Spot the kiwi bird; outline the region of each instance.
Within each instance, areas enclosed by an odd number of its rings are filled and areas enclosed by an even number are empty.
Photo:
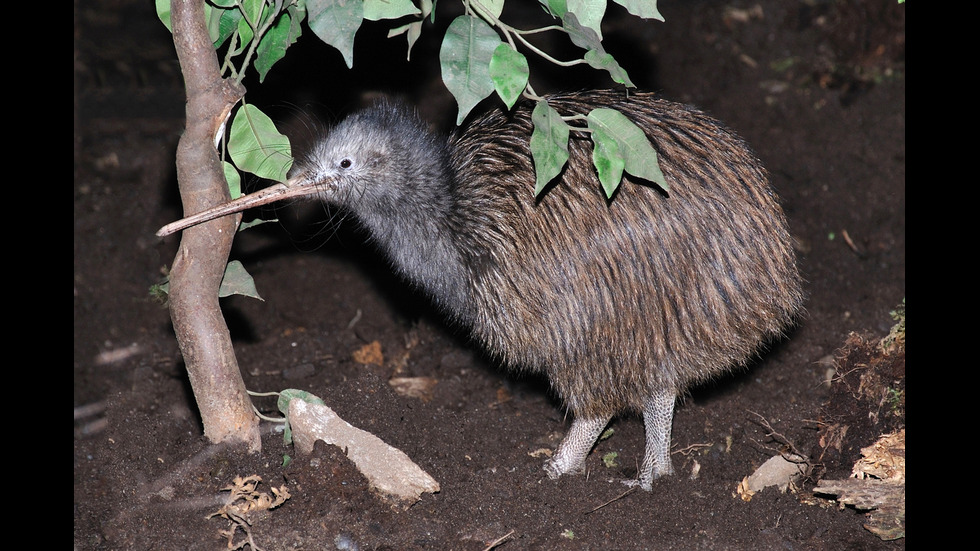
[[[288,197],[313,197],[354,214],[403,278],[428,295],[451,323],[465,327],[502,365],[515,371],[544,374],[573,417],[572,424],[545,469],[550,478],[583,471],[586,458],[601,432],[615,415],[642,414],[647,443],[636,483],[648,490],[656,478],[674,473],[669,452],[675,401],[687,388],[744,365],[794,323],[805,298],[786,220],[763,165],[743,140],[717,120],[696,109],[646,93],[587,91],[549,96],[547,102],[561,114],[587,113],[596,107],[617,108],[642,129],[654,147],[670,192],[627,175],[612,199],[605,198],[593,165],[591,140],[572,134],[567,167],[541,195],[534,196],[535,170],[529,150],[532,102],[522,100],[512,110],[495,109],[476,117],[446,138],[432,132],[410,107],[384,102],[349,116],[321,138],[295,165],[288,181],[187,219],[184,226]],[[172,224],[160,234],[184,227]]]

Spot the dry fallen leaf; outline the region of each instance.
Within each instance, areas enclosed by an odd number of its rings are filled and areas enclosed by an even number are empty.
[[[383,366],[384,360],[380,344],[377,340],[365,345],[353,352],[353,359],[358,363],[364,365],[375,364],[373,365]]]
[[[505,403],[511,400],[512,396],[509,391],[506,387],[501,386],[497,389],[496,394],[496,400],[495,404],[500,404]]]
[[[239,516],[245,516],[255,511],[268,510],[277,507],[290,497],[288,490],[285,486],[278,488],[272,488],[274,497],[264,492],[258,492],[256,489],[262,478],[256,474],[244,478],[237,475],[232,484],[222,489],[231,492],[224,506],[216,512],[211,514],[208,518],[215,516],[224,516],[230,518],[228,513],[233,513]]]
[[[905,428],[897,432],[883,435],[872,445],[862,449],[863,458],[856,461],[851,478],[844,480],[822,480],[814,490],[814,493],[837,496],[838,501],[844,505],[850,505],[858,509],[869,511],[864,527],[884,540],[891,540],[905,537]]]
[[[427,377],[395,377],[388,380],[395,392],[401,395],[420,399],[425,402],[430,401],[433,397],[434,387],[438,383],[438,379]]]
[[[273,496],[255,489],[262,480],[257,474],[246,477],[236,476],[232,484],[221,490],[231,492],[225,503],[218,511],[208,516],[209,520],[217,515],[232,521],[231,529],[227,530],[220,530],[221,534],[227,537],[227,549],[241,549],[247,545],[257,551],[261,549],[257,546],[251,531],[252,514],[259,511],[266,511],[277,507],[291,497],[285,485],[278,488],[272,488]],[[235,544],[234,538],[238,530],[243,531],[245,539]]]
[[[897,432],[881,436],[878,441],[868,447],[862,449],[863,457],[855,463],[852,473],[852,477],[861,479],[874,478],[898,482],[905,482],[905,428]]]

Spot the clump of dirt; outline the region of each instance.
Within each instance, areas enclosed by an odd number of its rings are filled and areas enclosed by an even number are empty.
[[[866,334],[852,333],[838,352],[836,362],[836,372],[832,379],[829,398],[821,410],[820,423],[821,427],[817,444],[812,455],[818,467],[817,478],[831,478],[850,475],[854,465],[861,457],[861,451],[881,436],[905,428],[905,396],[906,392],[905,369],[904,306],[900,321],[888,336],[878,339]]]

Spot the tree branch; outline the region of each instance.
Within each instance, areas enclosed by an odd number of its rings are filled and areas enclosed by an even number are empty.
[[[229,331],[220,310],[218,291],[241,215],[236,213],[183,231],[179,249],[170,274],[170,311],[175,331],[202,419],[205,436],[212,442],[246,442],[252,451],[259,451],[261,444],[257,418],[253,413],[235,356]],[[185,213],[195,213],[228,201],[230,197],[219,157],[215,148],[215,138],[234,106],[244,94],[244,88],[234,81],[221,78],[215,53],[205,25],[203,2],[199,0],[171,0],[171,11],[174,41],[184,79],[187,98],[185,131],[178,144],[176,160],[181,199]]]

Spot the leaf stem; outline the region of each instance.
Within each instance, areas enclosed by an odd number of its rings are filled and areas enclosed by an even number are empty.
[[[263,420],[278,423],[285,423],[289,421],[286,417],[278,418],[270,417],[263,414],[252,404],[252,408],[256,416]],[[249,396],[257,397],[280,396],[280,392],[257,392],[246,390]]]
[[[262,17],[268,13],[264,1],[258,18],[262,23],[260,29],[257,22],[249,20],[247,11],[240,0],[236,0],[236,4],[239,8],[249,26],[253,32],[253,39],[250,41],[248,50],[243,58],[240,69],[235,78],[238,83],[241,83],[245,76],[246,70],[250,63],[262,39],[266,33],[275,23],[279,18],[282,11],[283,0],[275,0],[271,16]]]
[[[489,10],[478,0],[464,0],[465,13],[477,15],[493,26],[499,29],[510,45],[516,49],[513,38],[517,38],[525,47],[542,58],[556,65],[565,67],[588,63],[583,59],[568,61],[562,61],[555,58],[530,43],[523,35],[555,30],[562,31],[562,27],[554,25],[528,30],[523,30],[510,26],[491,14]]]

